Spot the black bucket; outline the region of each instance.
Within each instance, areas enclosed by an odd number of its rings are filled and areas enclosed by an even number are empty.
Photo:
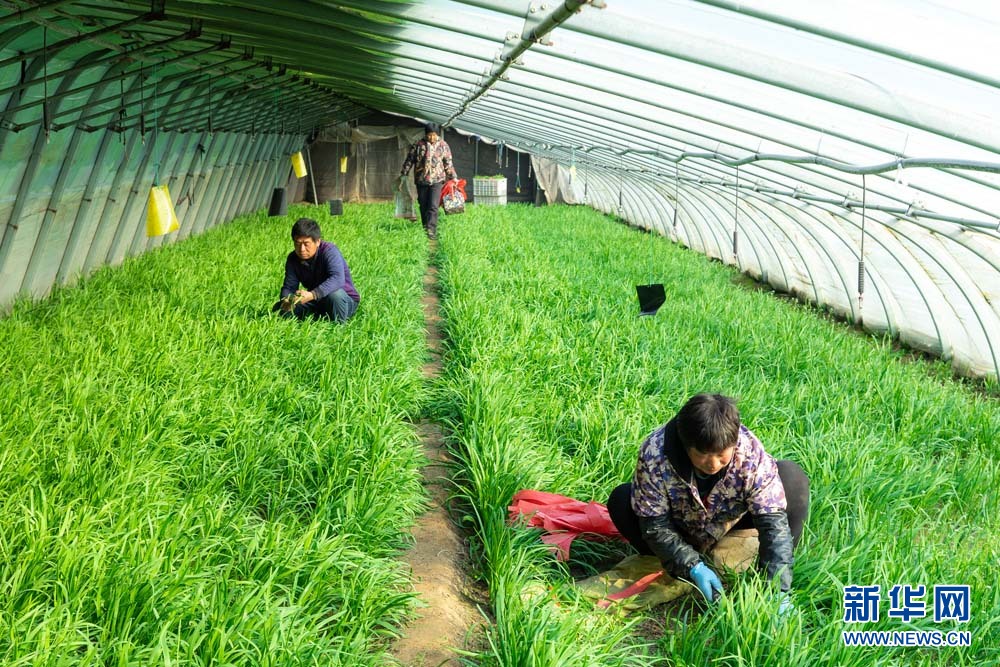
[[[332,200],[329,200],[330,214],[334,216],[338,216],[343,214],[343,203],[341,199],[336,199]]]
[[[647,316],[655,314],[665,301],[665,293],[664,284],[636,285],[638,299],[640,308],[640,315]]]
[[[283,216],[287,214],[287,207],[286,192],[284,187],[274,189],[270,203],[268,213],[268,217]]]

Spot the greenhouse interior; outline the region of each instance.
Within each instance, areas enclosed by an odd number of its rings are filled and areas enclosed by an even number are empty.
[[[1000,151],[1000,4],[979,1],[599,0],[0,0],[0,665],[849,666],[1000,665],[1000,500]]]

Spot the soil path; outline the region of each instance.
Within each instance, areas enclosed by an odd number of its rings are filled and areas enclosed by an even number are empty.
[[[403,636],[393,647],[392,654],[402,665],[417,667],[459,667],[455,649],[468,647],[484,617],[464,593],[468,588],[463,571],[467,550],[448,513],[449,482],[447,477],[449,460],[440,425],[423,419],[416,426],[429,462],[423,472],[425,486],[431,498],[431,507],[419,520],[412,530],[414,546],[402,559],[412,568],[414,588],[424,606],[417,610],[417,616],[403,631]],[[425,294],[423,301],[431,361],[424,366],[424,374],[430,381],[441,373],[441,337],[436,267],[430,265],[424,279]],[[436,252],[436,241],[431,241],[431,253]]]

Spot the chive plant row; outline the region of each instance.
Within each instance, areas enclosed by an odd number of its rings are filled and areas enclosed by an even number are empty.
[[[1000,593],[995,574],[1000,557],[1000,515],[998,511],[1000,416],[996,401],[952,381],[944,364],[908,361],[890,342],[862,337],[800,305],[734,286],[734,271],[656,237],[635,232],[583,207],[477,208],[444,222],[440,257],[444,320],[449,344],[445,379],[461,495],[470,507],[481,574],[489,586],[496,621],[476,665],[562,665],[993,665],[1000,662]],[[580,545],[568,568],[556,564],[531,530],[507,525],[507,506],[516,490],[532,488],[603,502],[614,485],[630,479],[642,437],[672,416],[689,396],[702,390],[737,396],[744,421],[760,436],[770,454],[799,462],[811,478],[812,503],[804,537],[796,552],[794,600],[797,611],[786,620],[777,619],[774,595],[754,577],[747,575],[721,604],[705,613],[691,603],[657,608],[642,618],[604,614],[573,594],[572,578],[630,553],[624,545],[601,550]],[[853,629],[971,631],[971,648],[845,648],[841,632]],[[934,584],[968,584],[973,594],[970,623],[933,623],[930,592]],[[844,585],[881,585],[883,596],[880,621],[857,628],[844,624]],[[887,616],[889,589],[895,584],[926,585],[927,616],[907,623]],[[655,317],[638,317],[635,284],[663,282],[668,300]]]
[[[258,213],[99,273],[38,303],[20,302],[0,324],[0,444],[0,663],[14,665],[383,665],[388,661],[386,647],[413,605],[409,574],[396,558],[406,539],[406,529],[425,502],[418,471],[423,459],[409,419],[421,410],[424,337],[420,300],[427,244],[418,228],[393,222],[386,208],[348,207],[345,217],[334,218],[315,207],[292,207],[287,217],[268,218]],[[318,218],[326,237],[340,245],[363,297],[358,314],[346,324],[285,321],[269,313],[281,283],[291,224],[300,214]]]

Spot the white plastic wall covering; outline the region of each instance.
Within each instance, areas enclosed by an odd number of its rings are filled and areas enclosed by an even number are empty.
[[[82,265],[96,229],[96,221],[92,214],[95,200],[99,198],[98,193],[99,184],[107,179],[102,169],[107,158],[107,152],[112,143],[117,141],[117,135],[109,130],[93,134],[100,136],[100,144],[90,165],[90,174],[85,187],[80,196],[80,204],[70,225],[70,235],[63,252],[55,280],[60,284],[74,284],[81,274]]]
[[[214,155],[208,155],[206,161],[208,168],[208,173],[203,190],[195,203],[195,210],[194,228],[191,233],[197,235],[210,228],[214,219],[213,212],[218,203],[219,184],[225,181],[226,166],[231,160],[233,155],[240,145],[246,139],[245,135],[233,132],[227,132],[223,141]]]
[[[978,3],[975,19],[965,10],[969,3],[946,3],[917,0],[883,0],[877,4],[858,0],[842,0],[837,3],[803,3],[792,0],[696,0],[702,3],[737,12],[796,30],[802,30],[932,67],[989,85],[1000,86],[996,71],[986,65],[978,51],[967,45],[994,40],[1000,17],[992,3]]]
[[[53,247],[37,243],[39,236],[44,234],[51,225],[50,204],[53,193],[58,197],[65,181],[66,173],[57,157],[64,154],[71,142],[70,133],[51,133],[47,136],[40,125],[25,132],[33,139],[30,152],[24,157],[25,161],[9,220],[4,241],[5,251],[0,253],[0,261],[10,280],[5,277],[2,298],[10,299],[21,290],[25,277],[36,262],[55,261]],[[77,72],[50,82],[49,89],[55,96],[69,89],[82,72]],[[84,65],[97,59],[97,54],[86,54],[79,64]],[[65,100],[61,98],[51,101],[52,108],[57,108]],[[25,97],[33,92],[33,85],[23,90]],[[47,293],[47,289],[33,295],[41,296]],[[48,67],[61,67],[50,61]]]
[[[220,198],[220,207],[216,213],[213,223],[214,226],[239,215],[243,212],[245,189],[250,175],[254,167],[272,145],[277,142],[277,135],[262,134],[255,137],[251,136],[250,140],[245,142],[245,149],[240,158],[233,166],[230,178]]]
[[[682,206],[694,206],[700,209],[701,218],[710,230],[717,243],[717,254],[712,255],[723,263],[729,265],[734,265],[732,254],[732,236],[733,224],[732,201],[726,201],[719,191],[708,188],[692,190],[687,193],[687,199],[682,199]],[[738,250],[742,259],[738,268],[750,266],[761,266],[762,262],[757,245],[752,242],[740,244]],[[772,240],[768,239],[766,243],[771,245],[772,254],[776,253]],[[750,223],[746,226],[759,227],[755,221],[744,221]],[[755,233],[749,239],[758,239],[759,235]]]
[[[276,137],[275,143],[266,157],[259,162],[259,167],[249,191],[248,211],[255,209],[262,203],[269,203],[279,162],[287,154],[291,154],[290,148],[293,142],[297,140],[304,142],[300,137],[288,136],[286,137]]]
[[[748,245],[755,253],[754,261],[741,260],[739,269],[759,280],[766,280],[766,277],[781,273],[780,283],[787,286],[789,281],[784,267],[816,266],[805,259],[811,248],[790,243],[790,234],[773,215],[774,211],[768,212],[758,206],[748,197],[741,197],[740,206],[740,226],[739,251],[744,252],[743,248]],[[765,246],[770,252],[757,254],[756,249]],[[745,224],[748,218],[753,225]]]
[[[904,247],[893,250],[893,254],[906,256],[915,254],[919,261],[913,271],[918,275],[947,275],[954,285],[959,285],[958,275],[963,271],[954,266],[954,258],[946,252],[942,246],[945,237],[939,237],[930,233],[926,229],[903,220],[888,220],[887,225],[889,233]],[[974,301],[968,293],[964,293],[957,301],[954,294],[943,297],[953,310],[966,307],[954,305],[960,300],[973,309],[975,318],[981,327],[973,336],[987,335],[990,318],[979,315]],[[953,319],[948,316],[948,311],[930,310],[929,313],[933,321],[933,333],[940,336],[945,336],[948,328],[947,323]],[[955,368],[961,370],[967,366],[962,361],[966,356],[967,346],[960,344],[960,349],[955,356]],[[924,255],[914,249],[926,247],[937,247],[942,251]],[[930,348],[929,351],[940,353],[944,350],[945,340],[938,342],[938,349]],[[893,287],[902,288],[907,284],[903,281],[898,281]],[[913,327],[915,322],[907,321],[906,326]],[[935,289],[935,296],[945,290]],[[911,283],[919,286],[919,282],[915,280]],[[977,274],[986,273],[976,270]],[[926,268],[933,265],[933,270]]]
[[[854,245],[846,239],[841,229],[845,221],[839,220],[833,215],[804,203],[798,208],[767,196],[761,196],[751,193],[754,204],[783,213],[774,219],[777,225],[786,225],[791,233],[805,233],[809,238],[809,242],[814,248],[822,251],[822,260],[813,265],[822,267],[827,273],[828,278],[813,281],[813,301],[816,305],[835,303],[842,304],[839,313],[852,321],[857,321],[858,315],[853,298],[857,289],[857,252]],[[878,280],[868,282],[881,300],[883,288]],[[796,220],[798,224],[789,224]]]
[[[205,152],[196,156],[194,164],[196,170],[186,183],[185,191],[179,194],[175,204],[175,211],[179,219],[184,221],[177,233],[179,242],[197,233],[199,219],[198,214],[211,173],[215,157],[223,146],[230,140],[230,133],[213,132],[203,144],[205,148]]]
[[[65,142],[58,163],[51,163],[56,175],[50,190],[40,186],[37,180],[33,180],[24,196],[29,198],[28,207],[40,209],[41,215],[28,256],[29,260],[24,269],[20,282],[14,286],[14,292],[24,292],[37,296],[46,295],[58,270],[59,260],[68,239],[70,228],[66,221],[74,217],[74,211],[66,194],[68,189],[71,193],[76,187],[76,183],[86,180],[90,170],[79,168],[74,162],[82,142],[90,149],[95,142],[92,138],[85,142],[79,133],[74,132],[60,138]],[[70,88],[78,77],[70,75],[61,80],[56,92]],[[76,64],[82,66],[95,59],[97,54],[90,53],[83,56]],[[66,98],[53,101],[50,109],[55,109],[66,102]],[[48,146],[42,146],[43,152]]]
[[[657,0],[656,10],[672,17],[669,23],[642,21],[655,4],[634,0],[621,12],[583,12],[563,27],[569,30],[643,49],[650,53],[672,57],[755,80],[901,122],[991,150],[1000,146],[1000,128],[980,126],[994,115],[990,104],[992,91],[984,91],[980,84],[960,79],[904,61],[719,10],[671,0]],[[959,103],[961,107],[940,105],[941,99]],[[621,13],[633,11],[637,20],[630,20]],[[852,72],[865,72],[864,78],[854,76]]]
[[[942,357],[946,359],[952,358],[954,367],[962,374],[984,374],[1000,364],[997,351],[985,332],[1000,330],[1000,321],[965,270],[934,235],[907,225],[907,237],[902,241],[930,277],[945,302],[950,305],[954,317],[943,318]]]
[[[927,274],[901,243],[900,235],[892,232],[888,227],[889,217],[881,213],[867,212],[865,253],[866,281],[870,282],[879,276],[872,274],[873,267],[878,267],[884,277],[879,286],[887,285],[895,297],[901,316],[898,321],[899,336],[902,340],[922,350],[940,352],[942,331],[941,322],[950,308],[941,298],[940,291],[934,287]],[[849,240],[856,261],[860,238],[861,215],[858,210],[847,216],[829,207],[820,205],[850,223],[839,228],[850,235]],[[870,309],[870,300],[867,287],[863,315],[865,321],[878,316]],[[832,304],[844,309],[843,301]],[[856,299],[856,293],[849,297]]]
[[[255,143],[254,139],[247,133],[233,133],[234,135],[230,151],[227,155],[224,162],[216,166],[215,180],[210,185],[211,190],[205,194],[207,207],[203,212],[204,219],[201,225],[201,232],[214,227],[217,221],[226,214],[226,208],[234,178],[240,173],[238,165],[245,159],[253,148]]]

